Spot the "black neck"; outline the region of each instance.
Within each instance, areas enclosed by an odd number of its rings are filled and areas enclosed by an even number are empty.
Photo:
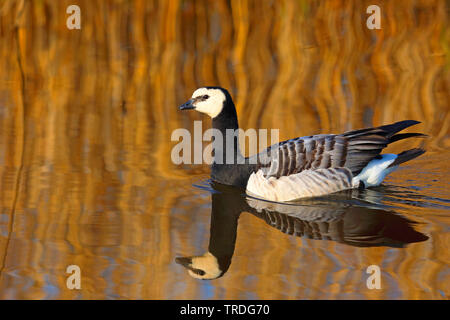
[[[230,97],[224,104],[221,113],[212,120],[212,127],[220,131],[223,140],[222,142],[222,146],[214,147],[214,162],[211,167],[211,176],[213,180],[222,184],[245,187],[250,174],[255,170],[256,165],[249,165],[247,160],[240,152],[238,131],[239,127],[236,109]]]
[[[237,115],[234,103],[230,100],[225,102],[221,113],[212,120],[212,127],[220,131],[223,138],[223,163],[225,163],[227,153],[232,152],[234,157],[241,156],[241,153],[239,147],[239,139],[237,134],[235,134],[239,128]],[[215,157],[221,156],[217,151]],[[232,130],[231,134],[228,132],[227,134],[227,128],[229,132]],[[228,146],[232,146],[232,149],[228,147]]]

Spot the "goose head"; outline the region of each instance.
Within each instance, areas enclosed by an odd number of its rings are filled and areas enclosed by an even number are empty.
[[[226,89],[219,87],[201,87],[194,91],[190,100],[183,104],[178,108],[181,110],[188,110],[192,109],[202,113],[206,114],[212,118],[214,118],[229,108],[228,106],[234,106],[230,95]]]
[[[208,252],[201,256],[187,257],[176,257],[175,262],[185,267],[188,271],[189,275],[196,279],[209,280],[215,279],[220,277],[225,273],[219,266],[219,262],[217,258],[209,252]]]

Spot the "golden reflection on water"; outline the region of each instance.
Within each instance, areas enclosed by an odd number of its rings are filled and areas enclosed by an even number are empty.
[[[445,1],[137,1],[77,1],[82,11],[82,30],[67,30],[65,10],[74,1],[0,1],[0,298],[41,299],[143,298],[148,299],[183,298],[286,298],[290,299],[341,298],[449,298],[448,216],[449,138],[449,42],[448,11]],[[235,99],[242,128],[280,128],[280,139],[323,132],[335,132],[407,119],[422,120],[420,131],[431,135],[424,145],[429,152],[386,180],[394,190],[373,192],[374,202],[397,207],[394,211],[418,223],[414,228],[430,237],[427,241],[413,243],[401,249],[382,246],[361,248],[336,242],[293,237],[284,234],[251,215],[240,217],[233,261],[225,276],[209,282],[192,279],[174,260],[176,256],[202,254],[208,245],[211,202],[209,190],[195,188],[209,177],[207,166],[175,166],[170,160],[172,130],[193,127],[193,120],[203,119],[205,129],[210,122],[202,116],[177,112],[177,106],[201,85],[220,85],[229,89]],[[383,290],[368,290],[365,286],[365,267],[377,263],[383,270]],[[366,7],[377,3],[382,9],[382,30],[369,30],[365,27]],[[65,269],[72,264],[81,266],[82,290],[67,290]],[[417,141],[400,143],[391,150],[400,151]]]

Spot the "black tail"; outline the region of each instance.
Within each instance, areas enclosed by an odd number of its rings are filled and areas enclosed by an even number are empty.
[[[397,166],[398,165],[405,162],[413,159],[425,153],[425,150],[421,148],[415,148],[405,151],[401,152],[397,157],[392,164],[389,165],[389,167]]]

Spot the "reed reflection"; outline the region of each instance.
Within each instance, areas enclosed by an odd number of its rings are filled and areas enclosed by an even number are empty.
[[[272,227],[289,235],[319,240],[329,240],[357,247],[364,247],[385,246],[399,248],[405,247],[409,243],[425,241],[429,237],[413,229],[414,222],[392,211],[363,205],[365,193],[358,190],[352,190],[321,198],[317,198],[289,203],[277,203],[249,197],[245,194],[243,189],[213,183],[209,248],[206,253],[200,256],[176,257],[176,262],[186,268],[190,276],[199,279],[216,279],[224,275],[230,267],[236,243],[238,221],[241,214],[247,212],[258,218],[263,220]],[[353,201],[358,198],[358,205]]]

